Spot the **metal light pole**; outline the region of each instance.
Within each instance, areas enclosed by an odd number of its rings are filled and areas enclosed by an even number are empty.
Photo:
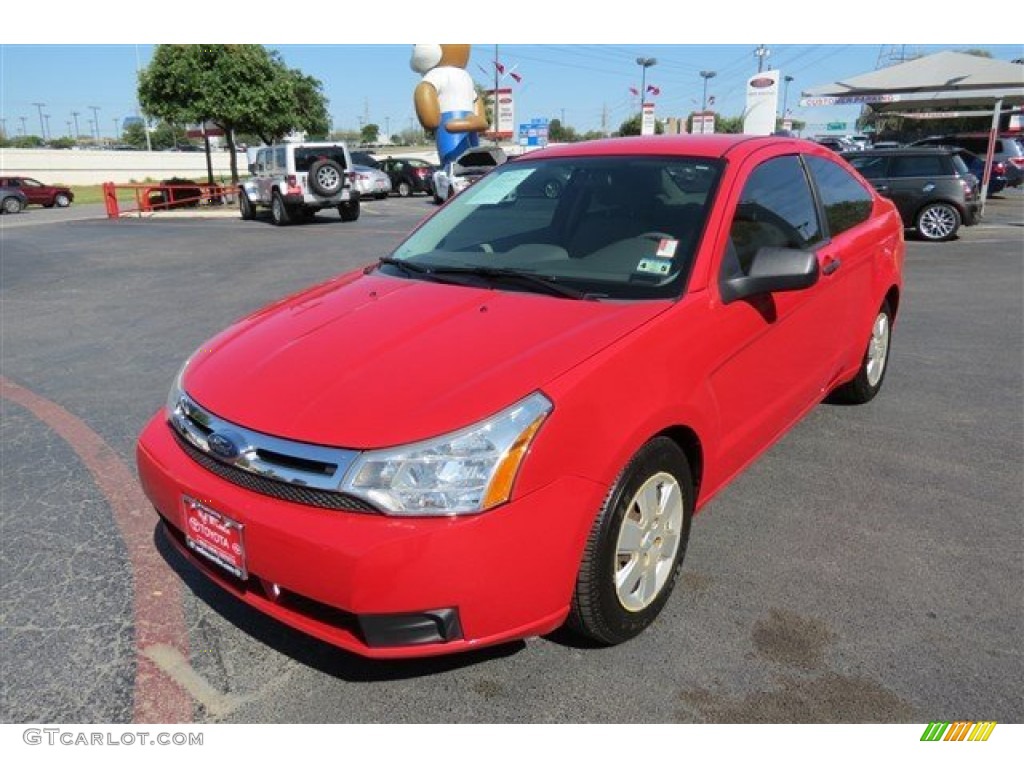
[[[770,55],[770,50],[768,49],[762,44],[755,50],[754,54],[758,59],[758,71],[759,73],[763,71],[764,63],[765,58]]]
[[[77,144],[80,137],[80,132],[78,119],[80,112],[74,111],[70,114],[72,114],[74,122],[74,128],[75,132],[74,134],[74,138]]]
[[[706,112],[707,108],[707,96],[708,80],[716,76],[717,71],[703,70],[699,73],[701,78],[703,78],[703,89],[702,108],[702,112]]]
[[[42,109],[47,104],[43,103],[36,102],[32,104],[37,107],[41,132],[41,137],[45,142],[46,138],[46,134]]]
[[[640,106],[641,118],[642,120],[643,107],[646,91],[646,69],[657,64],[657,58],[637,57],[636,62],[642,69],[642,78],[640,94]]]
[[[787,114],[788,88],[790,83],[795,79],[791,76],[787,75],[783,77],[784,83],[784,95],[781,119],[785,121]]]
[[[27,126],[26,128],[27,118],[24,116],[19,116],[19,120],[21,121],[22,126],[21,130],[23,136],[27,136]]]
[[[114,141],[116,144],[119,140],[120,133],[118,129],[120,118],[113,118],[114,130]]]
[[[47,137],[52,138],[52,134],[50,130],[49,120],[51,116],[50,114],[43,114],[45,129],[44,133],[45,133]]]

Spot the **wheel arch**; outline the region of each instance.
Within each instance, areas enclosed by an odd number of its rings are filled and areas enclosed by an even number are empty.
[[[700,498],[701,485],[704,472],[704,450],[699,435],[691,427],[683,425],[675,425],[662,430],[650,438],[652,439],[663,436],[672,440],[685,455],[690,468],[691,478],[693,485],[695,501]]]
[[[888,304],[892,312],[894,318],[897,316],[900,302],[900,288],[896,285],[892,285],[885,295],[885,300]]]

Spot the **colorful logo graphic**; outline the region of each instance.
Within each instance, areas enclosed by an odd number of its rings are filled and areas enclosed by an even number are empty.
[[[978,722],[966,721],[957,721],[953,722],[930,722],[921,737],[920,741],[987,741],[998,722],[994,721],[982,721]]]

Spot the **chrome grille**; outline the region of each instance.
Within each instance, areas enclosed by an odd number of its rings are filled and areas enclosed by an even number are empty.
[[[332,509],[344,509],[356,511],[377,511],[370,503],[337,490],[345,474],[359,453],[355,451],[316,445],[283,439],[248,429],[222,419],[201,406],[188,395],[180,394],[169,416],[169,424],[181,445],[193,460],[224,479],[253,491],[302,504]]]

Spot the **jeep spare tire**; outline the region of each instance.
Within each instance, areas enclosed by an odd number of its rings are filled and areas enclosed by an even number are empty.
[[[309,185],[313,192],[319,195],[328,197],[336,195],[342,191],[344,182],[344,172],[342,166],[336,161],[329,159],[321,159],[314,162],[310,167],[308,178]]]

